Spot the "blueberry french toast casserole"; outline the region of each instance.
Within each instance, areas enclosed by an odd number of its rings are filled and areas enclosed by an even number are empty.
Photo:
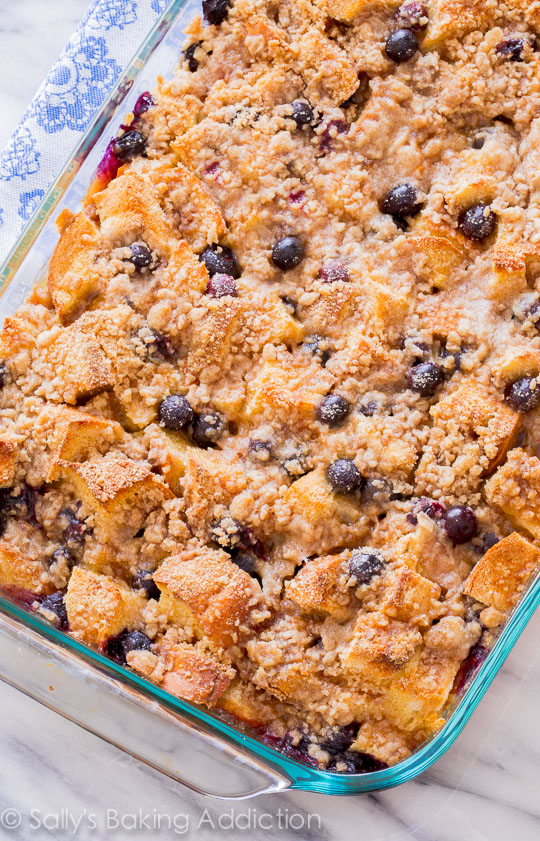
[[[455,693],[484,654],[537,568],[540,557],[540,93],[539,6],[520,0],[406,0],[401,6],[384,0],[203,0],[203,16],[192,20],[177,71],[144,95],[110,144],[79,212],[63,211],[47,277],[16,314],[6,319],[1,335],[0,586],[63,630],[177,696],[232,717],[293,758],[340,773],[376,770],[404,759],[439,728]]]

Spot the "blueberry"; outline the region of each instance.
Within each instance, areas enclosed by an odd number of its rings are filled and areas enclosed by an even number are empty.
[[[272,250],[272,261],[276,267],[283,271],[287,271],[299,266],[304,257],[304,248],[301,241],[298,237],[290,235],[283,238],[276,242]]]
[[[534,45],[530,38],[518,37],[510,37],[502,40],[496,47],[496,53],[501,59],[514,62],[519,62],[523,61],[523,54],[527,45],[534,49]]]
[[[438,520],[444,515],[445,509],[443,505],[435,500],[428,498],[422,498],[416,502],[411,512],[407,516],[407,521],[416,526],[417,522],[417,513],[422,512],[424,513],[433,520]]]
[[[444,381],[444,371],[442,367],[433,362],[422,362],[412,368],[409,372],[407,380],[409,388],[414,391],[425,397],[432,396]]]
[[[458,225],[463,234],[468,238],[473,240],[480,241],[486,238],[492,234],[495,228],[496,222],[496,216],[489,208],[489,206],[483,203],[479,203],[470,207],[459,215]]]
[[[306,125],[310,125],[313,121],[314,117],[314,112],[312,107],[309,102],[305,100],[297,99],[292,102],[293,113],[292,118],[299,128]]]
[[[213,244],[205,249],[200,256],[199,260],[204,263],[211,278],[216,274],[226,274],[236,279],[240,276],[241,272],[240,267],[232,250],[225,246],[221,246],[217,244]]]
[[[67,547],[61,546],[55,550],[53,554],[51,559],[51,563],[57,564],[61,566],[66,566],[70,570],[72,569],[76,562],[74,557]]]
[[[196,444],[202,448],[207,448],[214,445],[222,436],[226,428],[226,423],[223,417],[219,413],[207,411],[196,416],[196,417],[190,428],[191,437]]]
[[[207,284],[206,293],[215,298],[220,298],[226,296],[238,297],[238,292],[237,285],[234,279],[231,275],[221,273],[217,273],[212,276]]]
[[[7,367],[4,362],[0,362],[0,389],[4,387],[7,382],[9,376],[9,372]]]
[[[327,338],[315,334],[308,337],[302,346],[303,350],[311,354],[324,368],[324,366],[330,357],[330,351],[328,347],[329,343]]]
[[[327,396],[322,400],[317,409],[317,416],[320,421],[331,427],[335,427],[340,425],[350,412],[350,403],[340,395],[332,394]]]
[[[72,509],[66,507],[61,510],[58,515],[59,524],[63,531],[63,539],[69,551],[76,554],[84,545],[86,533],[86,526],[84,522],[80,520]]]
[[[341,119],[335,119],[327,122],[324,126],[324,128],[320,135],[320,143],[321,149],[328,151],[332,149],[333,142],[338,134],[347,134],[349,130],[349,126],[348,123]]]
[[[505,400],[514,410],[521,413],[525,413],[537,407],[540,402],[540,378],[526,376],[516,380],[505,389]]]
[[[349,563],[349,572],[356,580],[356,584],[367,584],[375,577],[380,575],[384,568],[385,562],[381,555],[373,549],[355,549],[352,554]]]
[[[472,139],[471,144],[471,146],[474,150],[478,150],[482,149],[485,143],[485,136],[481,135],[477,135]]]
[[[249,454],[256,462],[268,462],[272,456],[272,447],[271,443],[265,440],[255,439],[251,439],[249,442]]]
[[[338,281],[350,281],[350,276],[347,266],[342,262],[335,260],[331,260],[322,265],[319,270],[319,278],[326,283],[332,283]]]
[[[349,748],[355,739],[358,726],[353,724],[346,726],[337,728],[325,736],[321,746],[327,751],[333,754],[345,751]]]
[[[405,28],[401,28],[391,33],[386,40],[385,51],[388,58],[396,63],[403,63],[411,59],[415,54],[418,48],[417,40],[413,32],[409,29]]]
[[[255,559],[253,555],[249,553],[241,551],[236,551],[231,554],[231,560],[241,569],[253,577],[256,577],[255,563]]]
[[[486,552],[494,546],[499,542],[501,538],[493,532],[489,531],[484,534],[482,541],[482,546],[484,553]]]
[[[37,491],[29,485],[25,483],[21,492],[17,495],[12,495],[13,488],[6,488],[0,489],[0,534],[5,529],[8,517],[20,518],[37,527],[41,526],[35,516],[35,508],[37,496]]]
[[[146,112],[155,105],[155,101],[153,97],[149,91],[144,91],[146,92],[141,93],[137,100],[133,110],[133,112],[135,119],[139,118],[142,114]]]
[[[128,632],[123,636],[121,644],[124,655],[124,658],[130,651],[137,650],[151,650],[151,641],[147,635],[137,629],[132,631]]]
[[[474,512],[470,507],[462,505],[456,505],[446,510],[443,518],[446,531],[449,538],[455,544],[462,544],[471,540],[476,534],[478,530],[478,523],[477,518]]]
[[[176,349],[168,337],[165,335],[154,330],[153,333],[152,342],[156,345],[156,349],[159,354],[166,359],[172,359],[176,357],[177,353]]]
[[[135,243],[130,246],[131,254],[129,261],[137,268],[145,268],[151,265],[153,261],[152,253],[149,247],[143,243]]]
[[[55,615],[55,624],[61,629],[66,629],[68,625],[68,620],[67,611],[64,600],[64,594],[60,591],[47,596],[41,603],[40,608],[40,612],[49,612]]]
[[[384,213],[389,214],[395,217],[404,217],[417,215],[421,209],[422,204],[415,186],[408,184],[401,184],[393,187],[386,193],[382,203],[382,209]]]
[[[126,160],[143,153],[146,147],[146,141],[143,136],[138,130],[133,129],[129,129],[118,137],[114,139],[111,145],[111,151],[119,160]]]
[[[148,599],[160,600],[161,592],[153,579],[151,571],[141,569],[135,575],[132,582],[132,588],[145,591]]]
[[[205,21],[212,25],[219,25],[228,17],[230,6],[229,0],[202,0],[202,7]]]
[[[343,753],[336,754],[332,764],[329,766],[330,770],[335,770],[339,773],[367,773],[382,770],[388,767],[385,763],[366,753],[352,750],[348,750]]]
[[[412,30],[414,32],[419,32],[427,26],[428,20],[428,12],[425,4],[416,0],[412,0],[412,2],[405,2],[400,6],[395,15],[395,19],[399,26]]]
[[[364,479],[352,460],[343,458],[335,461],[327,467],[327,477],[330,484],[335,491],[342,493],[350,493],[362,487]]]
[[[358,411],[363,415],[367,417],[372,417],[376,412],[378,408],[378,405],[376,401],[369,401],[366,403],[358,406]]]
[[[195,414],[186,397],[178,394],[173,394],[164,399],[159,406],[158,413],[160,422],[165,428],[176,431],[184,429],[190,425],[194,420]]]
[[[197,70],[199,66],[199,62],[194,56],[195,52],[198,48],[202,42],[195,42],[190,45],[186,48],[184,52],[184,56],[187,62],[189,71],[193,73]]]

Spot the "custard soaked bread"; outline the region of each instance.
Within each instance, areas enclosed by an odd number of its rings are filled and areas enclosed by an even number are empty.
[[[294,757],[340,772],[370,770],[400,761],[439,728],[468,664],[492,639],[537,569],[540,556],[540,67],[538,8],[526,2],[313,0],[203,0],[204,18],[192,21],[177,73],[138,100],[130,125],[113,139],[81,210],[61,215],[61,236],[50,263],[48,288],[39,288],[1,332],[0,583],[64,629],[186,700],[225,710]]]

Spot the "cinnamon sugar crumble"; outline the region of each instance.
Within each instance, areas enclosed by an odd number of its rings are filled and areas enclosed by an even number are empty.
[[[0,338],[1,429],[0,434],[0,586],[57,625],[186,700],[221,709],[259,731],[286,755],[342,773],[380,768],[400,761],[438,729],[468,662],[484,651],[534,574],[540,560],[540,309],[539,158],[540,124],[539,11],[521,0],[482,4],[464,0],[368,4],[362,0],[204,1],[206,20],[194,19],[177,72],[137,102],[131,124],[112,141],[80,213],[61,215],[60,240],[51,259],[48,284],[5,322]]]

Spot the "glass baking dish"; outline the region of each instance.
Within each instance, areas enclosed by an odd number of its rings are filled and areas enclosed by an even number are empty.
[[[135,757],[198,792],[221,798],[242,798],[290,788],[339,795],[367,792],[396,786],[422,773],[452,745],[472,714],[540,602],[540,573],[529,587],[484,657],[470,657],[468,671],[462,670],[459,687],[445,717],[445,726],[405,760],[390,768],[363,774],[336,774],[300,764],[263,743],[257,736],[231,724],[228,720],[167,693],[135,673],[73,639],[7,596],[0,594],[0,678]],[[186,25],[199,7],[197,0],[171,0],[151,30],[20,237],[0,271],[0,318],[12,313],[25,301],[33,286],[44,279],[48,260],[58,237],[54,222],[60,209],[76,209],[85,194],[111,137],[143,91],[154,88],[157,76],[170,74],[178,60]]]

